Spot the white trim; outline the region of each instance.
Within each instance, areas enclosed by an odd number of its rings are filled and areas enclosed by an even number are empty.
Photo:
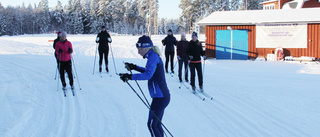
[[[198,22],[199,25],[252,25],[264,23],[320,23],[320,16],[317,14],[320,13],[320,8],[305,8],[303,9],[294,9],[272,10],[259,10],[237,11],[221,11],[212,13],[212,14]]]
[[[278,1],[279,3],[279,0],[268,0],[270,1],[266,1],[259,3],[262,4],[269,3]]]

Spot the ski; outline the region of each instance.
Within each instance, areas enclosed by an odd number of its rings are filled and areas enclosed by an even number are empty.
[[[198,89],[196,89],[198,92],[211,100],[213,100],[213,97],[208,94],[209,93],[203,92],[202,92]]]
[[[71,90],[74,97],[75,95],[75,93],[74,89],[71,88]]]
[[[64,97],[66,97],[66,89],[63,89]]]
[[[193,94],[203,101],[205,101],[205,97],[201,97],[199,93],[195,92],[196,93],[191,93]],[[193,92],[193,91],[192,90],[192,92]]]
[[[203,97],[199,94],[196,92],[194,93],[187,85],[186,86],[184,82],[181,82],[182,85],[190,92],[194,95],[196,96],[203,101],[205,101],[205,97]],[[181,88],[180,86],[179,88]]]

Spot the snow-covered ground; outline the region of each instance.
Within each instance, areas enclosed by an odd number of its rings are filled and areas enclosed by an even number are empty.
[[[143,137],[150,136],[146,125],[148,110],[131,89],[116,76],[110,53],[109,64],[112,77],[104,73],[101,79],[98,73],[92,75],[93,64],[96,47],[95,40],[95,35],[69,35],[68,39],[73,43],[74,51],[73,57],[80,82],[82,90],[79,90],[79,84],[75,80],[76,92],[75,98],[68,89],[67,97],[63,97],[60,83],[57,92],[57,83],[55,79],[56,64],[53,54],[52,44],[47,40],[54,40],[54,35],[41,35],[5,36],[0,38],[0,137],[19,137],[23,136],[42,137],[63,137],[67,136],[98,137]],[[203,101],[193,95],[183,86],[179,89],[180,84],[177,77],[165,76],[171,93],[171,101],[165,112],[163,122],[175,137],[210,137],[214,136],[225,137],[243,136],[254,137],[263,136],[267,137],[274,136],[288,137],[297,136],[311,136],[315,137],[320,135],[320,94],[319,90],[320,72],[320,65],[315,63],[302,64],[298,63],[251,61],[237,61],[208,59],[205,64],[204,81],[205,92],[214,97],[212,101],[208,99]],[[142,66],[147,62],[137,54],[135,46],[138,36],[114,36],[112,47],[118,72],[127,72],[124,68],[123,61],[135,63]],[[152,36],[155,45],[161,46],[160,41],[166,36]],[[146,80],[139,83],[149,99]],[[137,89],[134,82],[129,82]]]

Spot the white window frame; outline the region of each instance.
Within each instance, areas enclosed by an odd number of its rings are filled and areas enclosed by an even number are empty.
[[[264,10],[274,10],[275,8],[275,4],[269,4],[264,6]],[[320,1],[320,0],[319,0],[319,1]]]

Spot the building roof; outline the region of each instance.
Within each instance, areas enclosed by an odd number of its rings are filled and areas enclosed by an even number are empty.
[[[269,0],[267,1],[262,2],[259,4],[262,4],[274,2],[278,2],[278,0]]]
[[[258,10],[236,11],[218,11],[213,13],[207,17],[198,22],[199,25],[252,25],[264,23],[320,23],[320,18],[319,14],[320,12],[320,8],[307,8],[305,9],[294,9],[272,10]]]

